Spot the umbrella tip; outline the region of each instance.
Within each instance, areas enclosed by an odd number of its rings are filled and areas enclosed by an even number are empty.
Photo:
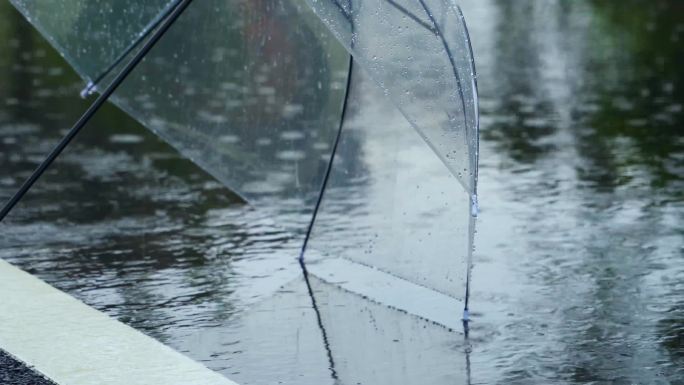
[[[472,194],[471,197],[471,216],[473,217],[477,217],[479,213],[480,209],[479,208],[478,198],[476,194]]]

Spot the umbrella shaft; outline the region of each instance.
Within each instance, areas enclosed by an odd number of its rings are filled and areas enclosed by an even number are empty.
[[[182,0],[159,28],[150,38],[141,49],[126,65],[107,88],[102,93],[72,127],[65,136],[49,154],[5,205],[0,212],[0,223],[26,193],[80,131],[89,121],[119,86],[143,59],[146,55],[178,18],[193,0]]]

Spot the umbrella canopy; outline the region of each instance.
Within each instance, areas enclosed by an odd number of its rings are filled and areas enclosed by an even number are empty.
[[[306,255],[311,273],[330,285],[339,277],[352,281],[361,267],[464,301],[466,294],[477,205],[478,122],[476,78],[467,30],[460,9],[449,0],[203,0],[194,1],[115,93],[110,100],[245,199],[308,244]],[[42,1],[10,0],[89,84],[88,91],[105,87],[179,1],[89,0]],[[348,289],[367,296],[367,285],[361,284]]]

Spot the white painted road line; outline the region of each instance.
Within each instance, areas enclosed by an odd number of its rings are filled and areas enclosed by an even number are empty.
[[[134,329],[115,320],[0,259],[0,348],[8,352],[36,369],[60,385],[237,385],[230,380]]]

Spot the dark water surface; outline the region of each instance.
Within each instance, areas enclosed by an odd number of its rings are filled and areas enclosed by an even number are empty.
[[[416,356],[394,380],[424,378],[423,383],[641,383],[684,384],[684,4],[677,1],[468,1],[461,2],[470,28],[478,67],[482,115],[480,189],[481,208],[476,245],[470,338],[464,343],[462,333],[405,321],[387,335],[412,330],[427,346],[406,336],[405,346],[448,354],[445,362],[423,362]],[[371,371],[358,362],[383,370],[389,358],[366,357],[339,359],[365,350],[355,343],[374,342],[329,328],[325,343],[320,342],[319,324],[366,322],[352,312],[314,314],[297,266],[281,262],[297,251],[301,241],[284,232],[123,113],[107,105],[0,227],[0,256],[116,318],[176,348],[243,383],[349,384],[345,371]],[[8,197],[87,106],[77,95],[84,84],[6,1],[0,7],[0,195]],[[393,315],[346,297],[344,292],[321,288],[325,302],[373,313],[379,325]],[[263,301],[262,293],[275,290],[277,294]],[[301,328],[293,338],[291,325]]]

